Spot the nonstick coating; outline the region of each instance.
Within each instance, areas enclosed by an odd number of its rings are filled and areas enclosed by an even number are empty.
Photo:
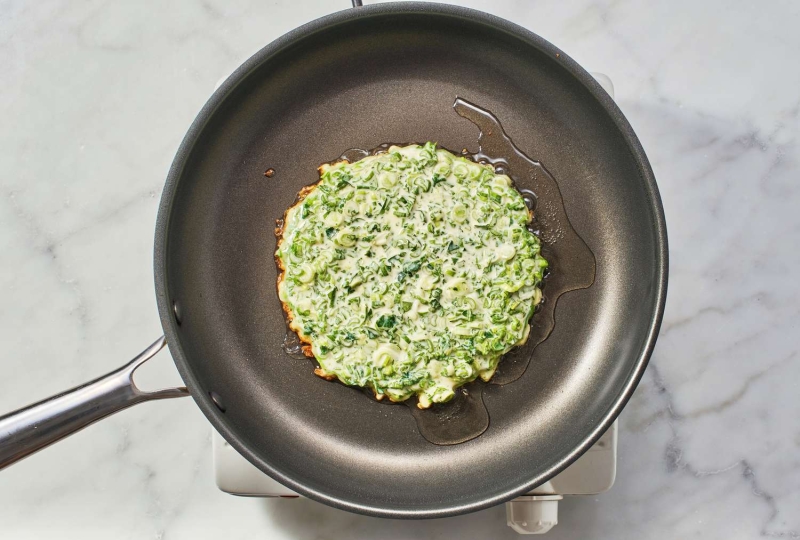
[[[666,289],[666,230],[655,181],[638,139],[611,99],[581,67],[546,41],[508,21],[467,9],[430,4],[399,3],[375,5],[336,13],[295,30],[264,48],[234,73],[213,95],[190,129],[176,157],[164,191],[156,232],[155,273],[160,314],[172,355],[194,399],[218,431],[252,463],[293,490],[334,506],[371,515],[418,518],[459,514],[501,503],[547,480],[575,460],[606,430],[624,405],[645,369],[659,327]],[[545,164],[559,182],[569,219],[597,257],[596,281],[589,289],[568,293],[557,302],[555,331],[538,349],[524,377],[510,385],[489,387],[484,394],[491,425],[481,437],[455,446],[436,446],[422,438],[407,407],[375,402],[360,391],[314,377],[312,361],[292,359],[281,351],[286,327],[276,292],[274,225],[302,187],[317,181],[316,167],[350,148],[372,148],[384,142],[432,140],[447,148],[477,150],[477,128],[451,109],[458,95],[494,112],[519,148]],[[263,175],[268,167],[277,171],[271,179]]]

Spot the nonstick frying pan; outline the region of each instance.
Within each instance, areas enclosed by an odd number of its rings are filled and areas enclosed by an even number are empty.
[[[91,383],[0,418],[0,466],[5,466],[103,417],[142,400],[191,395],[212,424],[233,447],[264,472],[303,495],[346,510],[385,517],[431,518],[464,513],[498,504],[539,485],[569,465],[594,443],[622,410],[646,367],[661,321],[667,285],[667,245],[664,218],[655,180],[641,145],[620,110],[585,70],[547,41],[510,22],[470,9],[425,3],[400,3],[372,5],[335,13],[294,30],[257,52],[220,86],[192,124],[173,162],[162,197],[155,235],[155,285],[164,336],[125,367]],[[300,188],[317,180],[316,167],[350,148],[373,148],[384,142],[434,140],[447,149],[476,148],[477,128],[453,112],[451,105],[458,95],[494,112],[519,148],[543,163],[558,181],[570,222],[596,256],[596,279],[590,288],[567,293],[558,300],[553,333],[537,349],[528,371],[513,384],[486,387],[483,397],[491,422],[483,435],[461,444],[439,446],[424,440],[406,406],[376,403],[357,390],[313,376],[311,362],[286,357],[281,347],[287,330],[276,291],[274,222],[293,202]],[[166,344],[187,387],[146,394],[131,384],[132,371]],[[263,176],[267,167],[277,171],[271,179]]]

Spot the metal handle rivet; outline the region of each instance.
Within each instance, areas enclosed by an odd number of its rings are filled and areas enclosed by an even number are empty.
[[[181,311],[179,305],[177,301],[173,301],[173,313],[176,321],[179,326],[181,323]]]
[[[212,391],[208,393],[212,401],[215,405],[221,412],[225,412],[226,409],[224,405],[220,396],[216,393]]]

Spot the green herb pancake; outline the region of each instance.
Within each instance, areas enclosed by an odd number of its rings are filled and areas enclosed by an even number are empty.
[[[385,153],[369,156],[352,164],[345,161],[320,167],[320,182],[303,190],[297,203],[286,212],[276,255],[280,271],[277,289],[292,329],[307,346],[303,349],[320,363],[316,375],[373,390],[376,398],[403,401],[417,394],[420,409],[452,398],[459,387],[479,377],[488,382],[504,354],[528,340],[530,319],[541,298],[540,284],[548,263],[540,254],[540,240],[527,228],[533,216],[508,176],[496,174],[493,168],[450,153],[429,142],[422,146],[390,147]]]

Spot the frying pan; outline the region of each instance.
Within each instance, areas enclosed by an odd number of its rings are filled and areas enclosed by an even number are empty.
[[[345,510],[385,517],[430,518],[466,513],[504,502],[548,480],[574,461],[597,440],[619,414],[645,370],[660,325],[667,285],[667,244],[664,218],[655,180],[640,143],[620,110],[586,71],[550,43],[511,22],[473,10],[436,4],[404,2],[349,9],[311,22],[270,43],[236,70],[215,92],[191,126],[176,155],[162,195],[155,236],[155,287],[164,336],[126,366],[93,382],[0,418],[0,467],[6,466],[105,416],[140,401],[191,395],[217,431],[240,453],[267,474],[301,494]],[[483,435],[461,444],[440,446],[424,440],[406,406],[376,403],[357,390],[313,376],[311,362],[288,358],[280,348],[287,330],[276,291],[274,222],[293,202],[299,188],[317,181],[315,167],[351,148],[373,148],[384,142],[434,140],[447,149],[476,148],[477,128],[453,112],[451,105],[459,95],[495,113],[518,147],[545,165],[557,180],[571,224],[596,256],[596,278],[590,288],[567,293],[558,300],[553,333],[538,348],[526,373],[511,385],[487,387],[482,396],[491,421]],[[187,387],[142,393],[131,382],[132,371],[166,344]],[[277,171],[271,179],[263,175],[268,167]]]

